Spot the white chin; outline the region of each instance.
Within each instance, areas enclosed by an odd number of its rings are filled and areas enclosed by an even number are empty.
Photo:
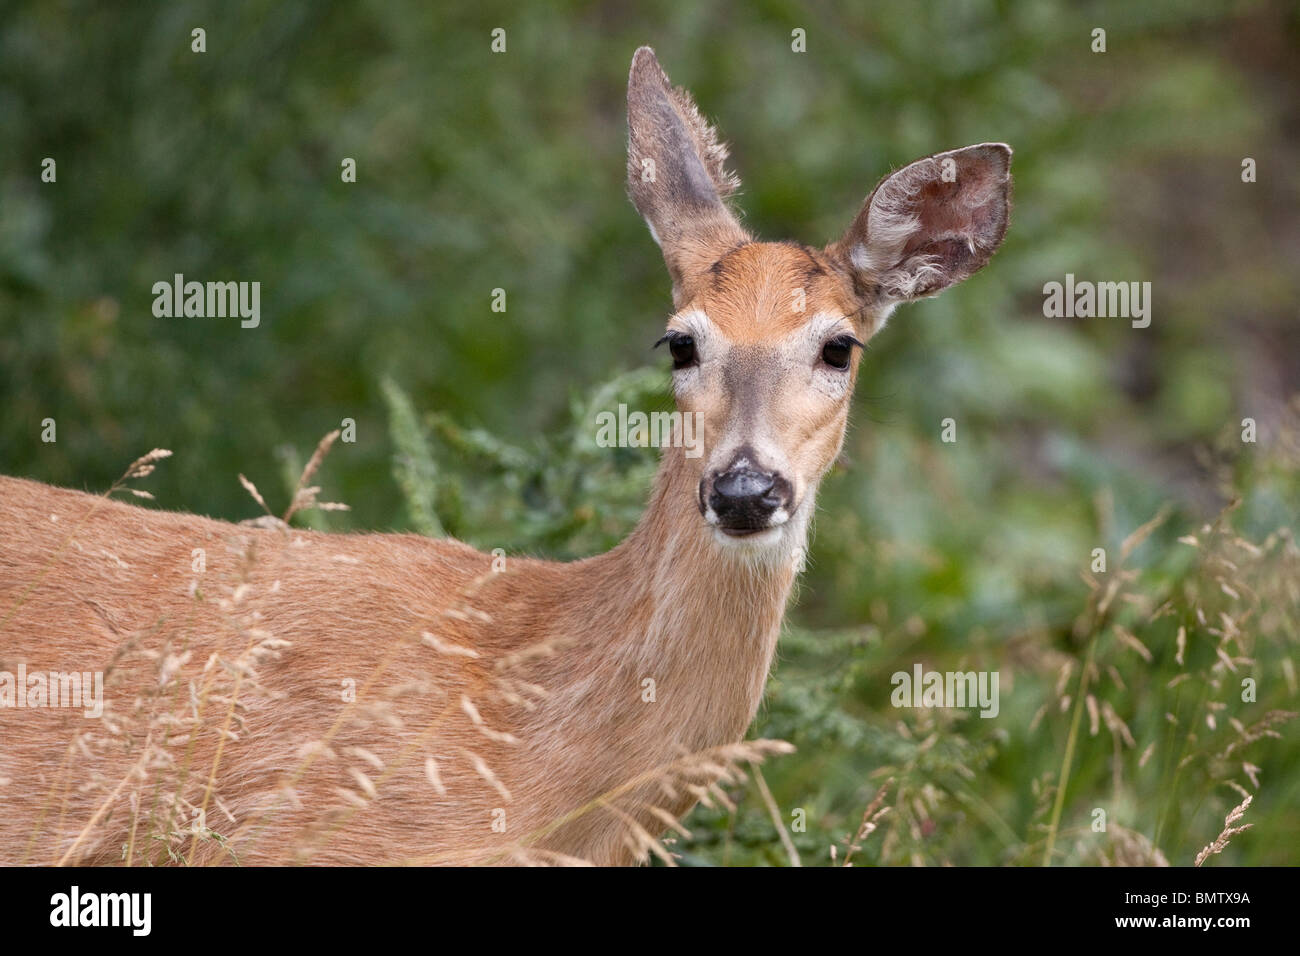
[[[729,534],[716,526],[712,527],[713,536],[718,543],[727,548],[746,550],[762,550],[774,547],[780,543],[784,535],[786,525],[780,525],[742,535]]]

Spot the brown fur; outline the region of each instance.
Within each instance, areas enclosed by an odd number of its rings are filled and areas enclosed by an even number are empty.
[[[491,559],[459,543],[405,535],[334,535],[249,529],[188,515],[157,512],[25,481],[0,477],[0,524],[8,532],[0,552],[0,670],[108,670],[104,727],[71,709],[0,711],[0,862],[54,862],[134,765],[148,735],[171,759],[162,776],[171,785],[190,767],[182,795],[199,807],[227,707],[210,701],[194,735],[183,722],[164,740],[156,715],[194,716],[190,693],[212,679],[228,694],[229,675],[202,673],[211,654],[237,659],[255,626],[289,643],[257,668],[258,687],[243,687],[240,738],[225,747],[216,794],[235,822],[210,805],[208,825],[225,836],[244,862],[480,861],[626,780],[681,754],[741,738],[759,702],[793,571],[736,576],[691,535],[699,516],[674,504],[692,497],[666,472],[659,478],[646,519],[628,540],[608,554],[568,566],[511,557],[504,573],[491,573]],[[593,813],[540,845],[600,863],[628,861],[618,816]],[[108,804],[112,816],[71,857],[80,862],[118,861],[135,813],[128,799],[138,789],[147,816],[152,788],[134,780]],[[348,752],[362,747],[396,770],[379,788],[380,798],[314,849],[313,834],[328,832],[329,807],[347,807],[334,788],[357,790],[353,766],[377,780],[381,773]],[[512,679],[539,684],[550,694],[531,711],[502,699],[496,664],[512,652],[549,645],[555,653],[505,670]],[[301,747],[325,739],[335,756],[317,759],[292,785],[292,800],[278,796],[302,764]],[[476,728],[461,706],[461,694],[469,695],[488,728],[512,731],[520,743],[496,743]],[[154,654],[190,654],[160,699]],[[444,643],[477,651],[477,660],[442,654],[417,640],[427,629]],[[474,770],[471,753],[481,758],[511,794],[508,802]],[[435,757],[449,795],[440,798],[423,772],[426,755]],[[356,680],[359,705],[342,701],[341,680]],[[206,549],[206,572],[191,573],[191,549]],[[642,703],[642,681],[656,679],[657,703]],[[493,834],[491,812],[505,809],[508,832]],[[76,735],[89,735],[86,748],[64,753]],[[222,859],[220,848],[204,843],[200,858]],[[43,832],[33,848],[26,841],[43,814]],[[680,813],[694,798],[668,802]]]
[[[676,817],[695,804],[699,791],[664,785],[655,770],[687,754],[740,740],[759,706],[818,486],[842,444],[859,356],[841,373],[820,362],[823,339],[847,330],[864,339],[878,330],[899,295],[928,294],[983,264],[1005,228],[1007,147],[985,145],[958,152],[961,182],[936,186],[928,165],[883,182],[847,236],[823,250],[750,240],[723,202],[736,183],[724,167],[725,150],[683,91],[673,91],[649,49],[634,57],[629,84],[629,192],[658,237],[674,283],[673,329],[703,329],[699,367],[677,375],[678,406],[702,415],[707,455],[696,460],[666,448],[643,520],[627,539],[610,553],[568,564],[509,557],[503,568],[462,543],[414,536],[260,529],[138,507],[18,479],[0,477],[0,670],[105,671],[107,705],[100,721],[66,709],[0,709],[0,863],[155,861],[222,861],[231,851],[244,863],[504,862],[557,855],[604,863],[631,862],[630,830],[663,831],[661,809]],[[793,518],[763,545],[731,544],[701,519],[700,482],[738,448],[784,474],[794,489]],[[660,171],[654,182],[643,182],[641,159],[649,157]],[[200,807],[208,830],[186,837]],[[207,567],[194,570],[194,549],[203,549]],[[655,701],[642,699],[646,679],[654,680]],[[355,703],[342,692],[355,681]]]

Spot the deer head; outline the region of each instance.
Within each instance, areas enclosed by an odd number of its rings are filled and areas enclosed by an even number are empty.
[[[727,150],[685,90],[672,87],[650,47],[633,55],[628,88],[628,185],[631,198],[661,248],[672,282],[674,310],[663,338],[672,356],[674,393],[680,412],[698,415],[705,454],[694,459],[679,457],[678,467],[695,469],[696,507],[721,547],[746,554],[781,553],[803,543],[818,484],[840,452],[863,348],[900,302],[936,294],[982,268],[1000,243],[1007,227],[1011,148],[988,142],[919,159],[878,182],[842,238],[818,249],[795,242],[758,242],[740,225],[726,201],[740,183],[726,168]]]

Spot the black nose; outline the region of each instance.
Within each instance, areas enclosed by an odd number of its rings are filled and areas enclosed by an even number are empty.
[[[756,469],[748,464],[714,475],[708,495],[708,504],[718,518],[719,526],[725,531],[742,532],[762,530],[770,527],[770,520],[775,511],[789,503],[791,491],[789,482],[778,474]]]
[[[727,501],[741,501],[747,499],[760,499],[774,488],[776,476],[771,473],[755,471],[747,468],[726,472],[715,479],[713,491],[715,496]]]

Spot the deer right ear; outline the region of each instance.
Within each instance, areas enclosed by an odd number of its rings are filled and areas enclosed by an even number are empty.
[[[727,150],[684,89],[672,87],[650,47],[640,47],[633,56],[628,83],[628,188],[630,197],[663,252],[677,298],[685,281],[693,274],[705,270],[728,249],[748,239],[724,201],[739,185],[738,179],[725,168]]]
[[[1011,148],[1004,144],[989,143],[941,153],[921,159],[884,178],[871,193],[845,237],[828,247],[827,253],[841,262],[853,273],[862,297],[872,304],[888,306],[910,299],[933,295],[974,273],[986,263],[1003,239],[1008,223]]]

